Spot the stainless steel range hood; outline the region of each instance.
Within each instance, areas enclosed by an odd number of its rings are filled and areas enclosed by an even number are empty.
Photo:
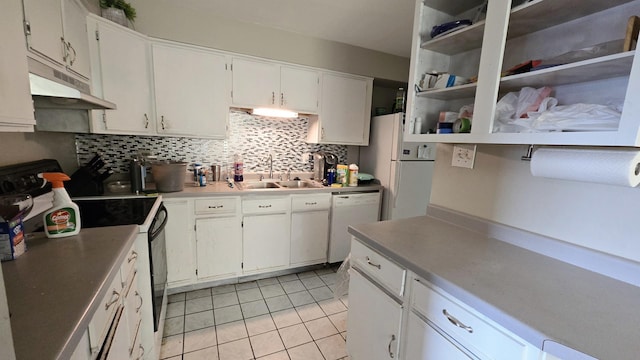
[[[104,109],[116,109],[116,104],[99,98],[90,94],[90,85],[37,61],[29,58],[29,76],[32,96],[34,101],[34,107],[37,109],[77,109],[81,110]]]

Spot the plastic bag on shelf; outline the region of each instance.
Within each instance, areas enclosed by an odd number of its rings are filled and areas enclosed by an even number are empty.
[[[612,106],[593,104],[578,103],[574,104],[561,106],[554,106],[547,110],[538,112],[533,112],[529,113],[529,118],[531,128],[535,131],[613,131],[617,130],[621,116],[621,110],[616,106]]]
[[[521,121],[520,118],[526,118],[529,112],[538,111],[542,103],[548,98],[552,91],[551,87],[544,87],[536,89],[529,87],[523,87],[520,91],[508,93],[499,100],[496,107],[494,127],[494,132],[525,132],[530,129],[530,122],[526,120]]]
[[[333,290],[335,299],[339,299],[348,294],[349,282],[349,273],[348,271],[350,267],[350,253],[343,262],[338,269],[336,273],[336,281]]]

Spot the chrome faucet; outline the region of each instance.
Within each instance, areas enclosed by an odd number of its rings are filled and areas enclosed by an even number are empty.
[[[264,160],[263,161],[267,162],[268,160],[269,166],[269,179],[273,179],[273,163],[272,154],[269,154],[267,158]]]

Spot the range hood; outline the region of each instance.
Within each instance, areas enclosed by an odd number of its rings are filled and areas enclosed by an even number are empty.
[[[90,85],[62,72],[41,63],[33,59],[29,58],[29,74],[31,93],[34,103],[35,109],[76,109],[81,110],[104,109],[116,109],[116,104],[99,98],[90,94]]]

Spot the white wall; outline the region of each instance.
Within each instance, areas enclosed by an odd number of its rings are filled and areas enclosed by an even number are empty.
[[[179,1],[159,0],[130,0],[131,4],[135,7],[138,15],[135,21],[135,29],[150,36],[209,47],[217,49],[309,66],[391,80],[406,82],[408,78],[409,66],[409,59],[336,42],[313,38],[290,32],[242,22],[227,18],[219,17],[214,13],[194,10],[182,5]]]
[[[530,175],[529,162],[519,160],[526,152],[526,146],[488,145],[479,145],[474,170],[451,167],[452,145],[439,144],[432,190],[431,203],[497,222],[640,262],[640,242],[638,238],[638,215],[640,211],[640,189],[588,183],[539,178]]]

